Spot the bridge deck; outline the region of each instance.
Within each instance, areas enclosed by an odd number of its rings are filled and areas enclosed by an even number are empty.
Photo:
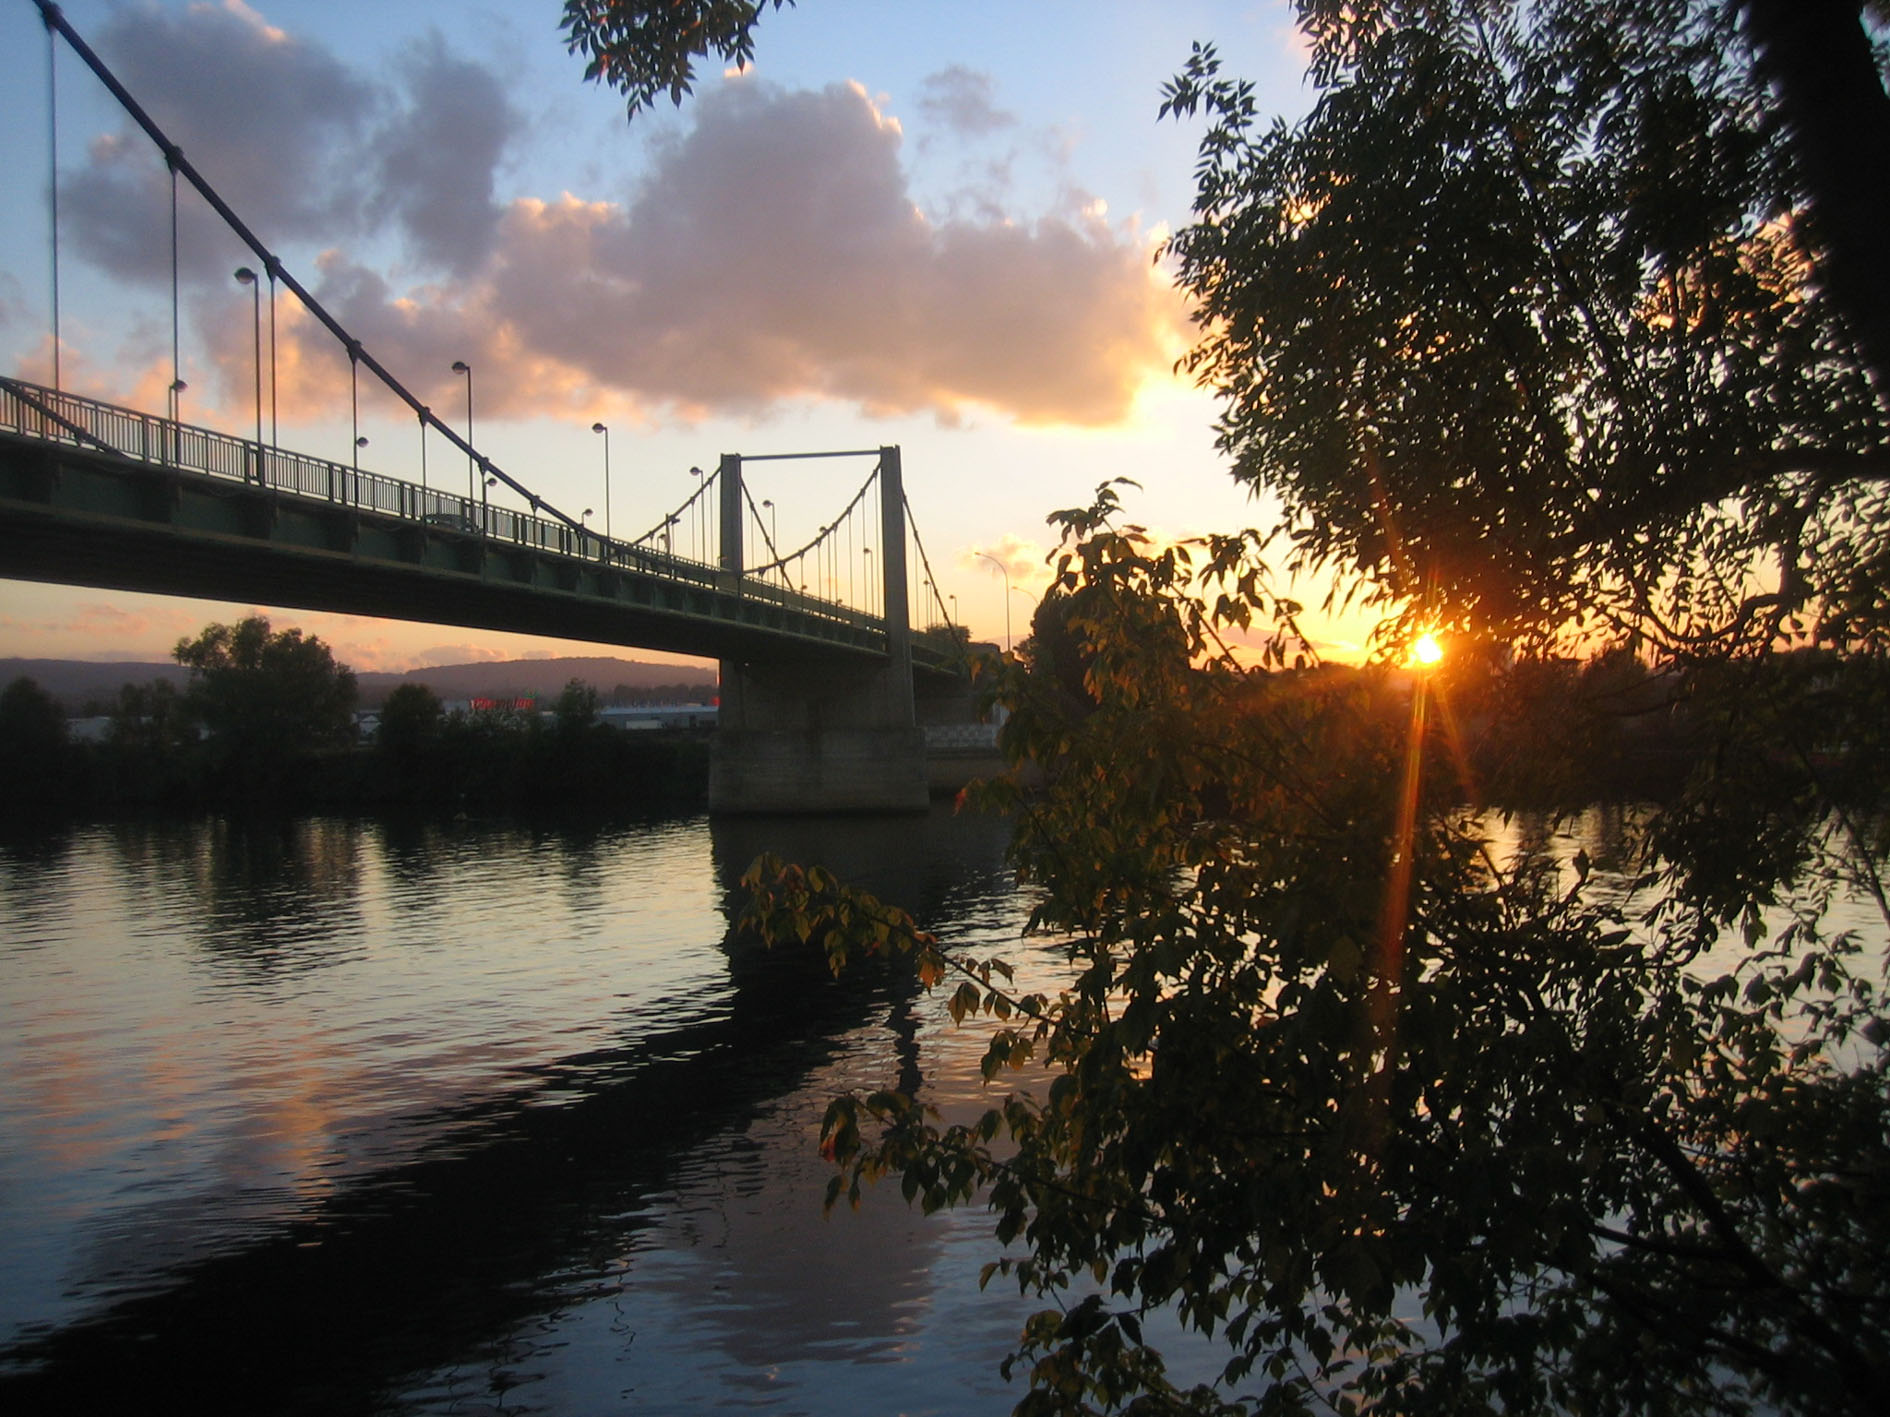
[[[0,385],[0,577],[182,595],[467,626],[746,661],[884,658],[885,632],[873,616],[651,548],[611,542],[581,529],[151,417],[7,381]]]

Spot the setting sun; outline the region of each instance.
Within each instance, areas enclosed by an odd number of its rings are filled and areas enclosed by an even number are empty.
[[[1422,667],[1431,667],[1440,662],[1444,654],[1443,647],[1434,635],[1427,633],[1418,638],[1412,646],[1410,656],[1412,664]]]

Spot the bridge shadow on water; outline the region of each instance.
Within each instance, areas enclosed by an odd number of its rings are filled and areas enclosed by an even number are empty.
[[[417,1377],[481,1360],[510,1333],[564,1306],[608,1293],[611,1273],[635,1290],[638,1237],[651,1244],[693,1154],[718,1135],[741,1131],[781,1099],[809,1086],[862,1026],[891,1024],[891,1074],[873,1083],[920,1084],[910,969],[876,964],[836,982],[810,952],[765,950],[731,929],[722,943],[734,988],[724,1008],[686,1022],[626,1025],[621,1043],[539,1064],[525,1089],[439,1109],[416,1129],[433,1139],[407,1158],[348,1179],[306,1212],[170,1268],[129,1297],[0,1351],[0,1409],[12,1414],[142,1410],[162,1403],[197,1413],[400,1412]],[[929,920],[962,876],[931,849],[935,818],[793,823],[788,854],[823,864]],[[726,921],[740,916],[739,876],[759,850],[783,848],[781,825],[763,820],[714,824],[715,871]],[[975,850],[995,871],[1004,831],[976,831]],[[863,1269],[886,1257],[858,1254]],[[871,1248],[869,1230],[849,1237]]]

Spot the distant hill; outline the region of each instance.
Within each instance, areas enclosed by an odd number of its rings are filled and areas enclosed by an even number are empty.
[[[608,703],[621,685],[634,694],[675,687],[705,698],[715,693],[716,671],[702,666],[662,664],[597,656],[476,663],[425,668],[402,673],[362,672],[357,675],[363,706],[374,707],[396,686],[409,682],[424,683],[443,699],[535,696],[549,700],[574,678],[592,685]],[[11,658],[0,660],[0,689],[22,676],[31,678],[71,712],[91,701],[110,701],[124,684],[165,680],[181,687],[188,678],[185,669],[173,662],[106,662]]]
[[[0,659],[0,688],[20,677],[30,678],[71,712],[90,700],[112,700],[124,683],[146,683],[159,678],[181,688],[189,676],[176,662],[104,662],[12,658]]]
[[[701,690],[705,696],[715,693],[716,671],[702,666],[659,664],[599,656],[476,663],[418,669],[402,674],[362,673],[357,676],[364,705],[378,703],[392,688],[407,682],[424,683],[443,699],[536,696],[543,699],[554,697],[574,678],[593,686],[607,702],[620,685],[636,692],[680,685]]]

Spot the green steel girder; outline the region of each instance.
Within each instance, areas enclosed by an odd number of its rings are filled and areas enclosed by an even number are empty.
[[[335,502],[0,432],[0,577],[340,612],[549,636],[751,662],[829,659],[859,663],[884,658],[882,631],[798,606],[776,588],[652,556],[644,568],[629,568],[487,538],[474,527],[426,524]]]

